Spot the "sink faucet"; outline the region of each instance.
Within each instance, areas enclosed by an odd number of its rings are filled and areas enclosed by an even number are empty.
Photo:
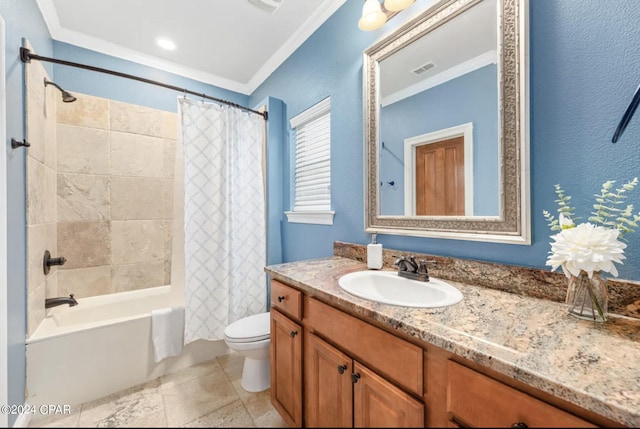
[[[408,260],[403,256],[393,256],[397,258],[392,265],[398,267],[398,274],[399,276],[415,280],[424,281],[429,281],[429,276],[427,266],[428,263],[436,264],[436,261],[428,261],[421,259],[416,263],[414,255],[410,255]]]
[[[77,300],[74,298],[74,294],[70,294],[69,297],[65,297],[47,298],[45,301],[45,308],[55,307],[56,306],[60,305],[67,304],[70,306],[74,306],[78,304]]]

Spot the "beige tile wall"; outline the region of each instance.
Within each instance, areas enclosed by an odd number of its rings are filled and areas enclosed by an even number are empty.
[[[181,213],[181,207],[174,197],[182,197],[183,191],[173,192],[176,185],[183,186],[182,178],[173,183],[177,165],[183,158],[176,156],[177,114],[77,93],[71,88],[66,88],[78,98],[74,103],[63,103],[59,91],[52,86],[44,87],[46,71],[41,62],[31,62],[25,67],[27,123],[26,139],[32,144],[27,150],[26,172],[27,182],[27,251],[28,335],[32,334],[45,316],[44,298],[74,294],[78,298],[171,284],[174,211]],[[43,270],[43,254],[48,249],[53,257],[64,256],[67,261],[64,266],[54,267],[46,277]],[[182,217],[178,216],[180,224],[174,228],[181,231]]]
[[[174,200],[174,177],[177,125],[177,114],[86,95],[74,93],[78,97],[75,103],[63,103],[60,98],[57,108],[57,138],[58,142],[57,171],[58,250],[69,260],[59,271],[58,291],[84,297],[171,284],[171,258]]]
[[[44,86],[45,77],[49,78],[43,65],[39,62],[31,62],[25,68],[25,80],[27,89],[26,106],[27,125],[25,139],[32,145],[28,148],[20,148],[15,150],[25,150],[26,154],[27,264],[27,334],[31,335],[45,316],[44,297],[57,296],[57,268],[53,266],[48,275],[44,275],[43,262],[45,250],[49,250],[54,258],[57,253],[57,241],[56,166],[57,162],[56,133],[51,131],[56,129],[56,99],[60,94],[53,88]],[[33,52],[33,48],[27,42],[24,46]]]

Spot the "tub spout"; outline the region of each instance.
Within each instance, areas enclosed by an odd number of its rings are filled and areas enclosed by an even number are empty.
[[[74,306],[78,304],[77,300],[74,298],[74,294],[70,294],[69,297],[63,297],[49,298],[45,300],[45,308],[55,307],[56,306],[60,305],[67,304],[70,306]]]

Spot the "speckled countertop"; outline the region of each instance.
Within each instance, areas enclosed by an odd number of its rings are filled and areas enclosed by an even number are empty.
[[[383,304],[359,298],[342,290],[337,282],[341,276],[354,271],[366,270],[366,264],[350,258],[333,256],[324,258],[268,266],[264,269],[273,279],[277,279],[299,288],[308,294],[367,319],[378,321],[387,326],[500,372],[534,387],[620,423],[633,427],[640,427],[640,320],[623,317],[614,317],[602,324],[581,320],[568,315],[565,304],[448,280],[464,294],[463,301],[450,307],[431,309],[402,307]]]

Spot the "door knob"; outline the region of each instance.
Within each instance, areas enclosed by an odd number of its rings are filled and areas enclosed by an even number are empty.
[[[361,376],[359,373],[354,373],[351,375],[352,381],[353,383],[357,383]]]
[[[343,374],[347,368],[347,366],[345,365],[338,365],[338,370],[339,374]]]

